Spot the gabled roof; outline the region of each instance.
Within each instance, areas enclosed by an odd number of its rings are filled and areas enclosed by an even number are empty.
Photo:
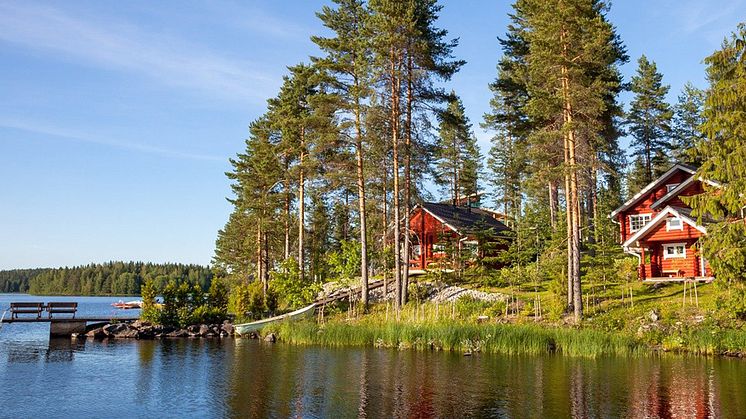
[[[645,236],[654,229],[671,215],[678,217],[684,222],[690,225],[704,234],[706,234],[706,228],[698,224],[695,219],[691,217],[691,209],[683,208],[679,207],[667,206],[649,222],[623,243],[623,247],[627,248]]]
[[[426,202],[414,208],[420,207],[441,222],[459,234],[466,234],[491,229],[498,233],[509,230],[507,226],[498,220],[494,218],[490,212],[477,208],[470,208],[463,206],[456,206],[448,204]]]
[[[669,192],[651,205],[651,209],[655,209],[665,203],[669,200],[679,195],[686,188],[697,180],[701,181],[715,187],[720,187],[720,184],[717,182],[711,181],[696,177],[692,175]]]
[[[612,218],[621,212],[631,207],[641,199],[643,199],[649,192],[658,187],[671,177],[679,170],[685,171],[693,176],[696,172],[696,168],[692,166],[681,163],[677,163],[657,179],[652,182],[631,198],[621,206],[613,211],[610,216]]]

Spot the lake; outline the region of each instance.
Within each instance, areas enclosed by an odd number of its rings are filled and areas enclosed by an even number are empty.
[[[267,343],[244,339],[177,339],[146,341],[126,340],[108,341],[48,339],[48,324],[14,324],[1,326],[0,336],[0,417],[174,417],[510,417],[514,418],[579,417],[746,417],[746,362],[738,359],[674,356],[618,357],[582,359],[559,356],[517,356],[473,355],[366,348],[331,349]],[[0,307],[7,308],[9,301],[79,301],[81,314],[115,314],[110,304],[121,297],[37,297],[0,294]]]

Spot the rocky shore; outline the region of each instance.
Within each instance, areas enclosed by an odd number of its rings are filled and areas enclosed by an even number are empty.
[[[129,323],[124,322],[101,325],[92,325],[85,335],[77,335],[76,337],[81,338],[85,337],[97,339],[145,339],[168,338],[221,338],[234,336],[235,332],[233,326],[228,320],[221,324],[206,324],[192,325],[185,328],[177,328],[159,325],[155,325],[144,321],[139,320]]]

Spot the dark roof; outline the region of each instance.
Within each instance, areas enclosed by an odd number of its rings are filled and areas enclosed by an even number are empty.
[[[464,206],[456,206],[449,204],[425,202],[421,204],[423,208],[452,227],[456,229],[458,233],[470,233],[482,230],[492,229],[496,232],[500,232],[510,230],[507,226],[493,217],[491,213],[482,210],[478,208],[468,208]]]

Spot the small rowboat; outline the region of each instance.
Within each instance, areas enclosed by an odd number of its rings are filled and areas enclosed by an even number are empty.
[[[240,324],[234,326],[235,332],[242,336],[259,330],[265,326],[271,324],[283,321],[288,321],[297,320],[310,317],[313,315],[316,304],[316,302],[306,307],[296,310],[292,312],[277,316],[248,323]]]
[[[114,307],[120,309],[137,309],[142,308],[143,301],[135,301],[125,302],[121,300],[120,301],[110,304]]]

